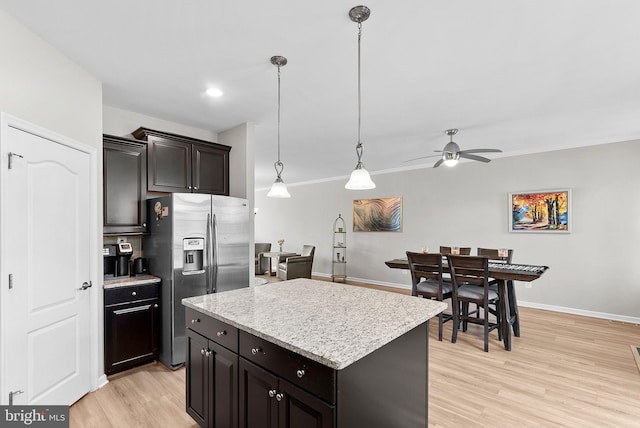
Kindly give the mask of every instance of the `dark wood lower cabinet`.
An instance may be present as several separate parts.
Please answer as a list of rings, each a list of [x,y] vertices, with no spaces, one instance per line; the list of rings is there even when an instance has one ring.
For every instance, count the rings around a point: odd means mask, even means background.
[[[157,359],[158,353],[159,318],[159,304],[158,300],[159,292],[158,284],[140,285],[105,289],[105,332],[104,355],[105,373],[110,375]]]
[[[191,330],[187,328],[187,347],[186,364],[188,368],[186,381],[187,389],[186,401],[187,405],[187,412],[201,427],[216,428],[236,428],[238,424],[238,402],[237,398],[238,390],[238,355]]]

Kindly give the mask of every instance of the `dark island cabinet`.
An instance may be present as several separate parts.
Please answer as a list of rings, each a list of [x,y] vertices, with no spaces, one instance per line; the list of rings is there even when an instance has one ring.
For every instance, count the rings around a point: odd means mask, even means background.
[[[201,427],[218,428],[238,428],[237,394],[238,374],[238,355],[187,328],[187,354],[186,359],[188,368],[187,373],[187,393],[186,398],[187,412]]]
[[[111,135],[103,135],[103,209],[104,227],[103,231],[104,235],[127,234],[141,234],[147,232],[146,215],[147,145],[143,143]]]
[[[240,357],[240,428],[305,428],[309,427],[322,428],[334,428],[336,416],[335,406],[329,404],[244,359]]]
[[[148,149],[148,156],[147,187],[149,191],[177,193],[182,192],[205,193],[229,195],[229,155],[231,147],[179,135],[152,130],[140,127],[131,134],[138,139],[147,141]]]
[[[105,305],[104,318],[105,326],[104,355],[105,373],[109,375],[158,359],[159,319],[159,283],[149,284],[108,288],[104,290]]]

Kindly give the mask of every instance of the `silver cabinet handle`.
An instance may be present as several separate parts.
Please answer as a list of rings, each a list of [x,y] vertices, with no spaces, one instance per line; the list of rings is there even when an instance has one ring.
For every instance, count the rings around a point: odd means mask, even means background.
[[[218,337],[220,337],[225,335],[228,333],[224,330],[220,331],[219,331],[216,333]]]
[[[201,355],[205,355],[205,350],[203,347],[201,350]]]
[[[282,401],[283,397],[284,399],[284,394],[282,393],[277,393],[276,395],[276,399],[278,402]]]
[[[194,190],[198,190],[198,187],[196,186],[193,187]]]
[[[297,370],[296,374],[298,378],[303,378],[305,376],[306,372],[304,369],[301,369]]]
[[[277,391],[274,389],[272,389],[268,391],[268,393],[269,397],[274,398],[276,395]]]
[[[199,323],[200,321],[200,319],[198,318],[196,319],[192,319],[191,322],[193,324]]]
[[[154,308],[158,308],[160,306],[158,304],[154,304]]]
[[[134,290],[132,293],[132,296],[136,296],[137,294],[136,290],[135,292]]]
[[[205,356],[208,357],[210,357],[212,353],[212,351],[208,350],[205,351]]]
[[[257,347],[259,348],[252,348],[251,351],[252,355],[256,355],[261,352],[261,348]]]
[[[188,186],[188,189],[191,190],[192,188],[192,186]]]

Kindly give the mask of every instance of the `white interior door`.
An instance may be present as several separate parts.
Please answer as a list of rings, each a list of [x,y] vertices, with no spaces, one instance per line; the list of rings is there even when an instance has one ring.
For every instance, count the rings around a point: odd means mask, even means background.
[[[90,233],[91,167],[91,155],[48,138],[6,125],[3,129],[3,188],[4,194],[2,206],[3,230],[2,275],[11,275],[11,283],[4,277],[2,294],[3,379],[1,403],[7,403],[9,392],[24,391],[13,398],[14,405],[70,405],[91,389],[91,295],[98,287],[82,289],[83,282],[90,284],[92,250]]]

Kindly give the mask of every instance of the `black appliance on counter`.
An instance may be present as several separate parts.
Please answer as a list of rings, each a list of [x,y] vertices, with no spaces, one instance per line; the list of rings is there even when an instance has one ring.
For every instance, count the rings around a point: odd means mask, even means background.
[[[130,243],[120,243],[116,244],[103,245],[103,268],[105,277],[114,277],[129,276],[130,266],[130,260],[133,253],[133,249]]]
[[[134,260],[133,267],[133,273],[137,275],[143,274],[147,274],[148,272],[148,263],[146,258],[139,257]]]

